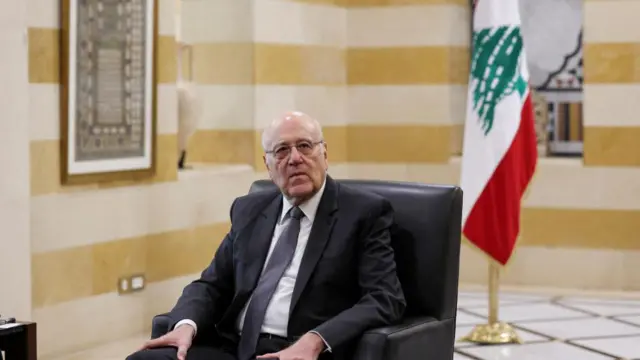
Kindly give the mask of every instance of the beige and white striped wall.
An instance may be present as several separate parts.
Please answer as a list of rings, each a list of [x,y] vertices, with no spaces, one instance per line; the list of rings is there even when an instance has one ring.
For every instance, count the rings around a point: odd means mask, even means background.
[[[30,140],[30,207],[31,287],[32,319],[38,322],[39,357],[46,357],[140,333],[149,327],[153,315],[170,309],[185,283],[194,278],[210,261],[217,246],[228,228],[228,209],[234,197],[246,191],[254,176],[250,166],[235,165],[211,167],[190,172],[177,173],[177,103],[173,0],[159,0],[159,11],[157,113],[157,172],[154,178],[136,181],[76,186],[62,186],[60,182],[59,53],[59,2],[51,0],[31,0],[28,7],[28,117]],[[116,291],[117,278],[137,273],[145,273],[149,288],[142,293],[120,297]],[[68,324],[61,335],[60,325],[63,320]]]
[[[190,145],[190,160],[220,163],[252,163],[258,172],[263,171],[260,143],[255,143],[253,160],[246,152],[250,136],[259,141],[259,131],[275,116],[289,109],[300,109],[312,114],[322,122],[329,147],[333,173],[344,174],[345,163],[441,163],[460,150],[461,123],[463,119],[467,70],[469,33],[458,30],[468,28],[468,9],[460,1],[368,8],[366,2],[270,0],[216,1],[188,0],[183,3],[184,24],[183,39],[192,46],[193,79],[197,84],[205,109],[200,126]],[[394,148],[390,152],[386,146],[370,146],[377,143],[388,144]]]
[[[198,130],[190,142],[188,159],[192,162],[249,164],[259,171],[263,170],[260,131],[276,116],[290,109],[304,109],[322,119],[326,135],[336,150],[336,162],[344,162],[346,107],[346,66],[345,61],[346,35],[346,10],[335,6],[322,4],[307,4],[301,1],[225,0],[218,1],[186,0],[182,4],[184,41],[191,47],[192,79],[196,83],[200,99],[204,106]]]
[[[183,0],[181,7],[181,39],[188,47],[183,56],[183,78],[194,82],[201,109],[198,127],[189,143],[188,152],[188,162],[194,163],[239,164],[254,165],[254,131],[253,127],[254,109],[253,63],[254,59],[253,38],[253,19],[252,0],[223,0],[217,1],[195,0]]]
[[[2,33],[0,40],[0,47],[3,51],[2,66],[0,66],[0,226],[1,232],[0,237],[0,283],[2,287],[0,298],[0,309],[3,317],[13,316],[19,319],[29,319],[31,315],[31,261],[29,218],[30,208],[29,173],[29,147],[28,100],[29,92],[27,80],[28,61],[26,37],[27,9],[25,2],[15,2],[11,0],[0,0],[0,25]]]
[[[348,148],[349,176],[411,179],[418,178],[429,169],[447,164],[452,155],[459,154],[461,147],[462,124],[464,120],[469,58],[469,38],[470,8],[462,1],[377,1],[353,0],[348,3],[348,92],[349,114]]]

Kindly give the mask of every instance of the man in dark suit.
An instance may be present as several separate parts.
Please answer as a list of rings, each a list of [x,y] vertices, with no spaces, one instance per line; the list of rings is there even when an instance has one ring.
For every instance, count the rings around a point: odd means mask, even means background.
[[[393,221],[391,204],[381,197],[338,184],[328,176],[327,149],[319,123],[304,113],[290,112],[275,120],[263,133],[264,162],[272,179],[280,190],[253,193],[236,199],[231,208],[231,229],[220,245],[212,262],[199,279],[188,285],[170,313],[172,331],[161,337],[147,342],[142,349],[129,356],[128,360],[175,359],[186,360],[246,360],[257,359],[306,360],[325,359],[350,360],[359,336],[368,329],[387,325],[401,319],[406,303],[397,275],[389,231]]]

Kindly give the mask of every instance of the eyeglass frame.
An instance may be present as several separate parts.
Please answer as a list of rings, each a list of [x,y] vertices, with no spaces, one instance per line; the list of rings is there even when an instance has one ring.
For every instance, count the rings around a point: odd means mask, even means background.
[[[326,143],[324,140],[315,141],[301,140],[294,145],[288,144],[280,144],[276,146],[271,150],[265,150],[265,154],[271,154],[278,160],[283,160],[287,158],[291,155],[291,151],[294,146],[298,152],[304,156],[308,156],[312,154],[304,155],[304,153],[297,148],[302,143],[308,143],[311,147],[311,151],[313,152],[317,146],[317,145]],[[280,158],[276,155],[277,149],[281,147],[286,148],[287,154]]]

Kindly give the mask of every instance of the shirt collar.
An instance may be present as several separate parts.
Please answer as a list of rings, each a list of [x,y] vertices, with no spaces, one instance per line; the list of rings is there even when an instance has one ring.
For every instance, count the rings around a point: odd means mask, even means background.
[[[325,188],[326,182],[326,177],[322,186],[319,191],[315,194],[307,201],[299,205],[300,209],[308,219],[312,222],[314,221],[316,213]],[[283,201],[282,212],[279,219],[279,223],[281,224],[289,210],[293,207],[293,204],[283,196]]]

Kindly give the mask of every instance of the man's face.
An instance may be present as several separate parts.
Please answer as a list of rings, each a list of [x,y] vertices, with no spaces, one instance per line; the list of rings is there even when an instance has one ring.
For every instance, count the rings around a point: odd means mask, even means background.
[[[323,183],[328,166],[326,147],[319,137],[312,124],[295,118],[282,121],[272,134],[271,148],[267,150],[264,160],[272,181],[276,184],[287,198],[294,199],[300,202],[308,199],[320,189]]]

